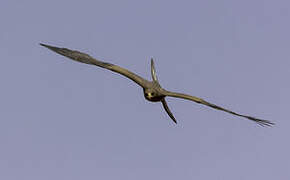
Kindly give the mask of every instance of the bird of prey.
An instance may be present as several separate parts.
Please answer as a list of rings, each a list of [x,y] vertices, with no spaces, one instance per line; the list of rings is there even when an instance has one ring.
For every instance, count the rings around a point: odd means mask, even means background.
[[[185,94],[168,91],[162,88],[158,81],[154,65],[153,59],[151,57],[151,71],[152,81],[147,80],[132,72],[119,66],[109,63],[98,60],[94,58],[89,55],[75,50],[71,50],[66,48],[61,48],[48,45],[40,43],[40,45],[45,47],[59,54],[67,57],[71,59],[79,62],[98,66],[112,71],[120,74],[130,79],[136,83],[143,88],[143,92],[145,97],[148,101],[155,102],[161,102],[165,110],[171,119],[176,123],[178,123],[169,108],[165,99],[166,96],[185,99],[188,100],[211,107],[212,108],[226,112],[236,116],[239,116],[253,121],[262,126],[270,126],[275,124],[269,120],[264,120],[249,116],[241,114],[235,112],[216,105],[208,102],[200,98],[193,96]]]

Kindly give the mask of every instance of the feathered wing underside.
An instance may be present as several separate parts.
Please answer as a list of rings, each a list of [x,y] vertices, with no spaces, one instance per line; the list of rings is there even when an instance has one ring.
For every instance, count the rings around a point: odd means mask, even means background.
[[[173,121],[177,124],[177,122],[175,118],[169,108],[165,99],[164,97],[161,101],[164,108],[167,113]]]
[[[138,84],[142,87],[145,88],[147,83],[148,85],[148,81],[134,73],[130,71],[119,66],[113,64],[100,61],[95,59],[89,55],[78,51],[72,50],[65,48],[60,48],[44,44],[40,43],[40,45],[45,47],[57,53],[67,57],[73,60],[83,63],[94,65],[107,69],[125,76]]]
[[[212,108],[226,112],[234,115],[246,118],[253,121],[262,126],[269,126],[274,125],[274,123],[270,121],[266,120],[264,120],[249,116],[245,115],[239,114],[230,110],[223,108],[214,104],[208,102],[200,98],[193,96],[192,96],[185,94],[172,92],[166,91],[163,93],[167,96],[168,96],[185,99],[193,101],[197,103],[199,103],[208,106]]]

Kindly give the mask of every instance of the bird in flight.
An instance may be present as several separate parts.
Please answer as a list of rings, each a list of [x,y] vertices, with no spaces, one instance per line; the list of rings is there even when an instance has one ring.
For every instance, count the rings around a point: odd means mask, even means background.
[[[119,66],[109,63],[98,60],[94,58],[89,55],[75,50],[71,50],[66,48],[61,48],[48,45],[40,43],[40,45],[45,47],[59,54],[67,57],[71,59],[79,62],[98,66],[112,71],[120,74],[130,79],[136,83],[143,88],[144,97],[149,101],[154,102],[161,102],[165,110],[171,119],[176,123],[178,123],[169,108],[165,99],[166,96],[185,99],[188,100],[211,107],[212,108],[226,112],[236,116],[239,116],[253,121],[262,126],[270,126],[275,124],[270,121],[256,118],[254,117],[241,114],[235,112],[216,105],[208,102],[200,98],[193,96],[185,94],[168,91],[162,88],[158,81],[155,68],[153,59],[151,57],[151,71],[152,81],[147,80],[132,72]]]

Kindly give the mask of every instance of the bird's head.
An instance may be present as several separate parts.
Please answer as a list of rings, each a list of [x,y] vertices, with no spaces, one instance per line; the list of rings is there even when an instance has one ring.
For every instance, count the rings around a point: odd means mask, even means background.
[[[152,88],[153,89],[144,89],[144,97],[148,100],[154,102],[161,101],[161,99],[165,97],[164,95],[160,93],[156,90]]]

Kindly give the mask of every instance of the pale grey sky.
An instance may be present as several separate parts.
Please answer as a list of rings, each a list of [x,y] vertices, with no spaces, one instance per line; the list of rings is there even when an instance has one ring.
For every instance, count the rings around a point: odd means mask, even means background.
[[[1,53],[0,70],[1,93],[0,100],[0,179],[11,180],[25,179],[34,180],[68,179],[72,180],[85,179],[100,179],[104,180],[119,179],[133,180],[138,179],[197,179],[244,180],[257,179],[270,180],[274,179],[285,180],[290,178],[289,112],[290,22],[290,1],[251,0],[237,1],[224,0],[216,1],[158,1],[154,0],[140,1],[127,0],[119,1],[106,0],[90,1],[32,1],[4,1],[0,5],[0,49]],[[150,79],[150,57],[155,58],[155,64],[160,83],[165,88],[201,97],[211,102],[242,113],[274,121],[277,125],[272,128],[263,128],[250,121],[180,99],[168,98],[168,103],[178,121],[176,126],[162,108],[161,103],[151,103],[144,99],[142,89],[128,79],[100,68],[74,62],[52,52],[38,45],[39,42],[83,51],[99,59],[119,65]]]

